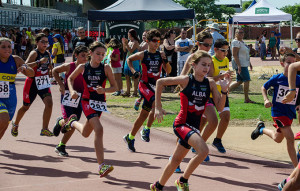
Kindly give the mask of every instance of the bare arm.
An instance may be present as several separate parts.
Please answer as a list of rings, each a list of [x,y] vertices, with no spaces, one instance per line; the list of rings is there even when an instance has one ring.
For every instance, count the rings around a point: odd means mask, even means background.
[[[264,100],[264,105],[267,109],[268,108],[273,106],[271,102],[269,100],[267,95],[267,91],[264,87],[263,85],[261,88],[262,95]]]
[[[128,44],[125,44],[126,49],[131,53],[133,53],[134,50],[139,49],[139,43],[136,41],[132,42],[134,43],[130,43],[130,46],[128,42]]]
[[[112,59],[110,60],[117,61],[120,59],[120,54],[111,54],[110,58]]]
[[[214,103],[216,103],[215,105],[217,110],[220,111],[222,111],[223,110],[225,105],[226,99],[228,93],[228,89],[231,82],[231,78],[230,77],[225,80],[221,80],[220,82],[221,88],[221,96],[217,88],[215,81],[212,79],[208,78],[210,83],[210,87],[212,94]]]
[[[54,68],[52,71],[52,74],[54,78],[59,85],[60,86],[60,90],[61,94],[64,94],[65,92],[65,87],[60,77],[59,76],[60,73],[65,72],[67,74],[68,74],[70,69],[70,64],[68,63],[64,63],[66,64],[63,64]]]
[[[74,99],[78,98],[78,94],[77,93],[74,89],[73,87],[74,81],[78,75],[84,72],[84,69],[85,65],[81,65],[79,66],[72,72],[67,81],[69,90],[72,97],[72,99]]]
[[[293,100],[295,97],[296,93],[295,88],[296,90],[296,79],[297,71],[300,71],[300,62],[296,62],[296,63],[291,64],[288,69],[288,75],[289,89],[291,90],[293,90],[288,92],[283,100],[283,102],[284,104],[289,102]]]
[[[144,57],[144,52],[139,52],[137,53],[136,53],[132,55],[127,58],[127,63],[133,75],[135,72],[136,72],[133,66],[133,63],[131,62],[138,60],[142,60]]]
[[[20,72],[29,77],[34,77],[35,72],[34,71],[32,68],[27,66],[22,58],[18,57],[20,56],[13,55],[13,57],[15,61],[17,68],[18,72]]]
[[[109,65],[105,65],[105,74],[107,77],[110,84],[110,87],[109,88],[105,88],[104,91],[109,93],[113,92],[117,90],[117,84],[113,74],[112,71],[111,67]]]
[[[164,38],[163,45],[167,50],[171,50],[175,48],[175,45],[169,45],[168,41],[169,40],[165,39]]]

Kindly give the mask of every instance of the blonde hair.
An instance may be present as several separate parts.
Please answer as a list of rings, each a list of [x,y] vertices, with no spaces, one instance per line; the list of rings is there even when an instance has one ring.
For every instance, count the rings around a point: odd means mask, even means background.
[[[9,42],[11,45],[11,39],[4,37],[0,37],[0,44],[5,41]]]
[[[205,58],[206,57],[212,59],[212,58],[207,52],[202,50],[200,50],[196,51],[196,52],[192,54],[191,59],[192,59],[192,63],[198,64],[201,59],[201,58]]]

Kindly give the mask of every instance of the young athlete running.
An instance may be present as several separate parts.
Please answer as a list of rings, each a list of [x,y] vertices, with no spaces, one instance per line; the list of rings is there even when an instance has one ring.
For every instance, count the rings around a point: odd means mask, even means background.
[[[174,122],[173,127],[174,132],[179,139],[178,143],[171,159],[165,168],[163,173],[159,180],[155,183],[150,185],[150,189],[153,191],[163,190],[164,186],[176,168],[181,162],[188,152],[192,145],[198,153],[190,160],[186,169],[181,177],[174,182],[178,190],[189,190],[188,181],[189,177],[202,161],[204,160],[208,153],[208,148],[205,142],[200,135],[199,129],[200,121],[205,109],[210,93],[212,93],[214,102],[218,110],[222,111],[224,107],[229,85],[231,80],[221,80],[220,83],[222,92],[221,96],[214,81],[205,77],[209,70],[212,60],[210,55],[203,51],[197,51],[191,56],[193,71],[194,71],[193,75],[181,75],[177,77],[172,77],[159,79],[157,82],[155,102],[155,117],[160,123],[163,119],[165,112],[162,108],[161,97],[163,86],[178,85],[183,89],[180,93],[180,98],[181,106],[180,111]]]
[[[287,150],[291,160],[294,167],[296,167],[298,163],[296,152],[294,144],[294,135],[291,126],[294,118],[296,118],[296,112],[295,108],[296,98],[290,102],[282,102],[287,92],[291,91],[294,93],[298,94],[298,89],[295,88],[289,89],[288,77],[289,67],[291,63],[295,62],[295,54],[284,54],[280,59],[281,64],[284,69],[284,73],[279,74],[275,75],[262,86],[262,93],[264,100],[264,104],[266,108],[271,107],[272,118],[273,118],[275,130],[266,129],[264,123],[261,121],[258,122],[256,129],[252,132],[251,137],[253,140],[257,139],[261,135],[266,134],[276,142],[280,144],[285,137],[287,145]],[[267,91],[272,85],[274,88],[274,93],[272,102],[270,102],[267,95]],[[297,87],[300,87],[300,76],[296,76],[298,77],[292,82],[296,82]]]
[[[52,74],[52,66],[50,60],[50,53],[46,50],[48,45],[48,38],[44,33],[40,33],[36,35],[36,43],[37,47],[35,50],[31,51],[25,63],[35,71],[35,77],[27,77],[25,83],[23,91],[23,106],[18,110],[15,122],[12,122],[12,127],[11,134],[16,137],[18,134],[18,130],[19,124],[24,115],[28,110],[38,94],[45,105],[43,117],[42,129],[40,135],[43,136],[53,136],[53,134],[48,128],[49,123],[52,111],[53,102],[52,99],[50,87],[51,86],[50,81],[50,77],[48,76]]]
[[[84,65],[78,66],[74,71],[68,78],[68,85],[72,99],[76,99],[79,97],[79,93],[75,89],[75,79],[81,74],[83,75],[84,93],[83,91],[81,102],[84,113],[87,119],[86,123],[84,124],[77,122],[77,118],[74,114],[70,116],[68,120],[64,125],[62,129],[62,134],[74,128],[78,130],[84,137],[88,137],[94,130],[95,134],[94,143],[96,153],[97,161],[99,165],[99,170],[100,178],[105,176],[113,170],[113,166],[104,163],[103,138],[103,127],[100,121],[100,118],[103,111],[107,111],[106,101],[105,97],[105,93],[111,93],[117,90],[117,85],[113,74],[111,69],[109,65],[102,63],[102,61],[105,57],[106,49],[105,45],[99,42],[95,42],[90,45],[90,50],[91,60]],[[107,78],[111,86],[109,88],[105,88],[106,82]]]
[[[1,37],[0,40],[0,139],[2,138],[8,126],[14,115],[16,108],[17,104],[17,100],[15,83],[15,78],[18,72],[20,72],[27,76],[32,77],[34,76],[34,72],[32,68],[28,67],[20,57],[12,54],[11,40],[7,38]]]
[[[73,53],[73,57],[77,60],[70,63],[66,63],[53,69],[53,76],[58,83],[61,94],[61,105],[62,117],[57,118],[56,124],[53,130],[53,135],[58,136],[61,130],[61,128],[72,114],[76,114],[79,121],[82,111],[82,107],[80,103],[80,97],[77,99],[72,99],[70,92],[68,87],[67,80],[71,73],[79,66],[87,62],[88,52],[88,48],[81,45],[76,47]],[[65,149],[66,148],[66,144],[74,132],[74,129],[71,129],[69,132],[65,133],[62,139],[55,149],[55,152],[62,156],[69,156]],[[84,89],[83,82],[83,77],[80,73],[74,81],[74,90],[82,95]],[[65,72],[64,84],[58,74]]]
[[[144,100],[141,111],[139,116],[136,120],[130,133],[123,137],[124,140],[128,147],[131,152],[136,152],[134,145],[135,140],[135,136],[138,131],[143,124],[146,119],[148,118],[147,126],[141,130],[141,137],[143,141],[148,142],[150,141],[150,129],[152,124],[154,120],[154,110],[155,92],[155,88],[156,82],[160,77],[160,75],[162,68],[164,53],[157,51],[160,44],[160,39],[161,35],[158,30],[150,30],[146,36],[148,43],[148,50],[141,52],[135,54],[129,57],[127,60],[129,67],[135,78],[139,78],[140,73],[135,70],[133,66],[132,62],[136,60],[142,60],[142,75],[141,79],[139,83],[139,91],[141,96]]]

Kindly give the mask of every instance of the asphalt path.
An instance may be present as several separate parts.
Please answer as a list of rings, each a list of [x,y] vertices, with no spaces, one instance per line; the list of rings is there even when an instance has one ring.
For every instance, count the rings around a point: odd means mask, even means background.
[[[132,123],[111,114],[105,114],[100,118],[104,128],[105,163],[114,165],[114,169],[109,176],[100,179],[97,173],[98,166],[96,160],[93,141],[94,137],[93,132],[89,138],[83,138],[76,130],[66,147],[70,157],[60,157],[54,151],[55,146],[59,143],[61,137],[43,137],[39,135],[42,125],[43,103],[39,96],[25,115],[20,124],[18,138],[10,135],[11,124],[1,141],[0,152],[0,190],[10,191],[15,190],[45,191],[62,190],[110,190],[115,191],[138,190],[149,190],[149,185],[158,180],[175,147],[176,135],[154,129],[151,130],[151,143],[142,142],[139,133],[136,137],[136,153],[129,152],[126,145],[121,138],[130,131]],[[211,161],[202,163],[195,171],[189,180],[190,190],[229,191],[245,191],[262,190],[266,191],[277,190],[277,184],[289,175],[292,170],[291,165],[254,156],[234,151],[228,150],[226,154],[220,154],[209,145]],[[51,86],[54,106],[49,127],[51,131],[57,117],[61,115],[58,86]],[[18,101],[18,109],[22,103],[22,93],[24,81],[16,81]],[[176,190],[174,182],[181,174],[173,174],[164,190]],[[183,171],[194,154],[190,152],[181,164]],[[83,114],[81,122],[86,120]]]

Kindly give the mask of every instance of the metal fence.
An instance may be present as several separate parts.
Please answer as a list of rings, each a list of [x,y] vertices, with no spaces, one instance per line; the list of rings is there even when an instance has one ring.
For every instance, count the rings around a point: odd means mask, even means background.
[[[62,16],[58,14],[57,13],[52,15],[47,13],[38,13],[40,12],[32,13],[27,12],[12,10],[0,10],[0,25],[3,26],[27,27],[36,27],[63,28],[70,28],[70,25],[69,27],[61,26],[57,27],[55,26],[58,20],[63,21],[68,21],[68,23],[72,22],[72,28],[82,27],[86,28],[87,26],[87,18],[81,17],[75,17],[71,15],[67,15],[65,12],[63,16]]]

